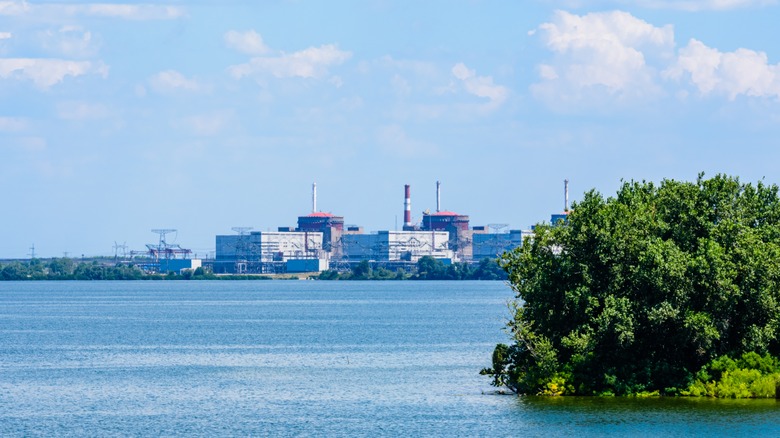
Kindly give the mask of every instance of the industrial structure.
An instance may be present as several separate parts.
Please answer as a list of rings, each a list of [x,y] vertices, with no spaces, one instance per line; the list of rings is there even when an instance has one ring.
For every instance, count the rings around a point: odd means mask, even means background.
[[[271,273],[288,272],[287,265],[290,260],[328,260],[323,251],[323,233],[302,231],[253,232],[245,233],[246,228],[239,227],[233,229],[240,233],[236,235],[216,235],[216,257],[213,268],[215,273]],[[293,262],[294,267],[301,263]]]
[[[400,269],[410,267],[425,255],[450,263],[454,261],[469,262],[495,257],[522,244],[523,238],[529,235],[530,231],[504,230],[507,226],[470,226],[470,219],[468,215],[442,210],[441,201],[441,183],[436,181],[436,212],[424,211],[420,223],[414,223],[412,219],[410,184],[404,185],[403,224],[402,230],[384,230],[366,234],[361,226],[345,225],[344,217],[319,210],[317,204],[317,184],[312,184],[311,212],[298,218],[296,227],[279,227],[277,232],[252,232],[250,227],[233,227],[238,234],[216,236],[216,257],[213,268],[215,273],[269,273],[315,271],[329,269],[346,270],[356,263],[368,261],[377,265]]]
[[[565,178],[564,183],[564,209],[562,213],[555,213],[551,215],[551,224],[556,225],[560,223],[568,223],[568,216],[570,212],[569,207],[569,192],[568,188],[569,180]]]
[[[448,248],[449,236],[447,232],[435,231],[418,231],[381,231],[370,234],[347,234],[342,237],[341,242],[343,255],[350,261],[376,261],[395,262],[399,261],[416,262],[423,256],[430,256],[441,259],[453,259],[453,253]]]
[[[167,243],[166,236],[169,234],[178,232],[176,229],[153,229],[152,232],[159,235],[159,239],[157,244],[146,244],[147,251],[131,251],[131,257],[135,257],[139,256],[144,257],[147,261],[142,261],[138,264],[144,271],[164,273],[171,272],[180,272],[187,269],[196,269],[202,265],[201,259],[190,259],[192,252],[190,249],[183,248],[178,244]]]
[[[508,229],[508,224],[490,224],[486,226],[471,226],[469,216],[442,209],[441,196],[441,182],[436,181],[436,212],[423,211],[421,220],[415,224],[412,217],[410,184],[404,185],[403,226],[401,230],[382,230],[367,234],[361,226],[345,224],[344,217],[319,210],[317,204],[317,184],[312,183],[311,213],[297,217],[297,227],[278,227],[277,231],[252,231],[253,227],[233,227],[234,235],[216,235],[216,256],[207,262],[215,274],[260,274],[321,271],[329,269],[348,270],[356,264],[367,261],[377,266],[395,269],[411,270],[413,265],[423,257],[428,256],[450,263],[455,262],[471,263],[494,258],[523,244],[524,240],[532,237],[532,231]],[[133,262],[148,272],[179,272],[204,266],[201,260],[191,258],[192,251],[170,242],[165,237],[177,229],[152,229],[159,237],[157,244],[146,244],[146,251],[130,251]],[[564,180],[564,211],[551,215],[551,225],[559,225],[569,223],[569,179]],[[124,259],[126,246],[114,242],[115,260],[121,247]]]

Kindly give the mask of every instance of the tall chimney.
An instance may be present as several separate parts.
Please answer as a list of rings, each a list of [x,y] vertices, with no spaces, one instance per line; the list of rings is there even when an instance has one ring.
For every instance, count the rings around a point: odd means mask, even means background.
[[[404,208],[405,206],[404,215],[404,227],[412,227],[411,212],[410,185],[406,184],[405,187],[405,197]]]
[[[312,213],[316,213],[317,211],[317,189],[316,182],[312,184]]]
[[[565,188],[565,205],[564,212],[568,212],[569,210],[569,192],[568,188],[569,180],[565,178],[564,182]]]
[[[440,188],[441,184],[438,180],[436,183],[436,211],[437,213],[441,211],[441,203]]]

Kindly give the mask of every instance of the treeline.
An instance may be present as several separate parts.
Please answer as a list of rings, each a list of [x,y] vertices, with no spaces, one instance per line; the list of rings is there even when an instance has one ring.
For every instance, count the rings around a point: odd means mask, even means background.
[[[251,274],[216,275],[200,266],[194,270],[184,270],[180,273],[148,273],[136,264],[114,263],[103,261],[81,261],[69,258],[54,258],[45,260],[16,261],[0,265],[0,281],[73,280],[263,280],[272,279],[272,276]],[[506,280],[508,275],[498,264],[496,259],[484,259],[478,264],[457,263],[447,264],[440,260],[429,256],[424,256],[416,264],[411,273],[404,270],[392,271],[382,267],[373,268],[368,261],[361,262],[347,272],[325,271],[311,278],[326,280]]]
[[[79,262],[69,258],[54,258],[49,260],[33,259],[26,262],[17,261],[5,264],[0,264],[0,281],[51,280],[152,280],[175,279],[216,279],[214,275],[200,268],[190,271],[185,271],[180,274],[171,273],[165,274],[146,273],[138,266],[131,264],[118,264],[110,265],[96,261],[86,262]]]
[[[495,259],[484,259],[475,265],[464,263],[456,263],[446,264],[441,260],[428,256],[424,256],[416,263],[414,272],[408,272],[404,270],[392,271],[382,267],[372,268],[368,261],[363,261],[355,265],[349,272],[323,271],[317,278],[321,280],[503,280],[507,279],[507,275]]]
[[[606,198],[592,190],[575,206],[564,224],[536,226],[533,238],[500,259],[517,297],[508,327],[513,343],[496,346],[491,367],[481,373],[493,376],[493,383],[521,394],[632,395],[678,395],[728,397],[773,397],[780,380],[780,203],[777,185],[743,184],[736,178],[721,175],[705,180],[701,174],[696,182],[665,180],[659,185],[646,182],[626,182],[614,197]]]

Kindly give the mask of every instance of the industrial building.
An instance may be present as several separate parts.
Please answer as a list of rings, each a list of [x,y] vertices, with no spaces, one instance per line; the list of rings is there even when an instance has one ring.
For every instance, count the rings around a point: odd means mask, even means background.
[[[569,192],[568,188],[569,180],[565,178],[564,183],[564,211],[561,213],[555,213],[551,215],[551,219],[550,221],[553,226],[558,225],[562,223],[564,224],[568,223],[568,215],[570,214],[569,205]]]
[[[448,247],[449,236],[447,232],[437,231],[433,232],[419,231],[382,231],[372,234],[344,234],[341,239],[341,250],[345,258],[353,263],[365,260],[384,262],[392,262],[399,261],[416,262],[422,257],[427,255],[435,258],[452,259],[453,253]]]
[[[234,228],[238,235],[216,236],[216,259],[214,263],[214,273],[253,273],[319,271],[329,269],[345,270],[362,261],[393,264],[397,268],[407,269],[425,255],[448,261],[474,261],[495,257],[522,244],[523,239],[530,231],[511,230],[507,233],[490,233],[488,225],[470,228],[470,216],[441,210],[441,183],[436,182],[436,212],[424,211],[420,223],[413,223],[411,213],[411,191],[408,183],[404,188],[404,223],[401,231],[382,231],[366,234],[360,226],[345,226],[344,217],[317,210],[317,185],[312,183],[312,208],[309,214],[298,217],[297,227],[280,227],[277,232],[248,232],[251,228]]]
[[[506,252],[522,245],[524,238],[533,235],[532,231],[520,230],[511,230],[507,233],[474,233],[472,243],[473,260],[481,260],[487,258],[495,258]]]
[[[216,235],[216,257],[213,268],[215,273],[264,273],[285,272],[288,260],[307,259],[321,259],[326,258],[323,249],[323,233],[303,231],[251,232],[247,234],[242,228],[237,228],[239,235]]]

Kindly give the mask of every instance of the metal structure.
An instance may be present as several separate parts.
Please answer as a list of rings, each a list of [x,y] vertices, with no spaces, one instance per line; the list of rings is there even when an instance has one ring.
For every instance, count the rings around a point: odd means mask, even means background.
[[[366,260],[378,262],[415,262],[425,255],[437,258],[452,258],[453,254],[448,248],[449,237],[448,233],[443,231],[416,231],[381,231],[375,234],[349,234],[342,236],[341,242],[344,258],[340,263],[352,263]],[[340,266],[338,263],[333,266]]]
[[[441,211],[441,184],[438,180],[436,183],[436,211],[437,213]]]
[[[315,181],[312,185],[312,213],[316,213],[317,211],[317,186]]]
[[[473,261],[478,261],[487,258],[495,258],[504,253],[522,245],[524,237],[530,235],[531,231],[515,230],[510,230],[509,232],[495,233],[481,233],[473,235]],[[502,224],[494,224],[497,225],[504,225]]]
[[[509,226],[508,224],[488,224],[488,228],[493,230],[493,234],[498,234],[502,233],[502,229],[503,230]]]
[[[247,273],[249,263],[252,258],[252,244],[246,236],[254,227],[232,227],[231,229],[239,234],[239,238],[236,242],[235,249],[236,254],[235,271],[238,274],[242,274]]]
[[[323,237],[322,232],[306,232],[286,231],[268,232],[252,231],[247,227],[236,227],[232,229],[240,234],[236,235],[216,235],[216,257],[214,263],[214,273],[283,273],[286,269],[285,265],[288,260],[319,259],[324,257],[322,253]]]
[[[113,250],[114,248],[114,260],[118,260],[121,249],[121,253],[122,259],[126,259],[127,257],[127,247],[126,242],[125,242],[121,245],[114,241]]]
[[[177,229],[153,229],[152,232],[160,235],[159,240],[157,245],[151,244],[146,245],[149,256],[156,261],[162,259],[166,260],[175,259],[187,259],[192,252],[190,249],[186,249],[177,244],[169,244],[166,240],[166,235],[172,233],[176,233]]]
[[[406,183],[405,187],[404,210],[404,221],[403,230],[408,231],[413,229],[411,214],[411,208],[410,185]]]

